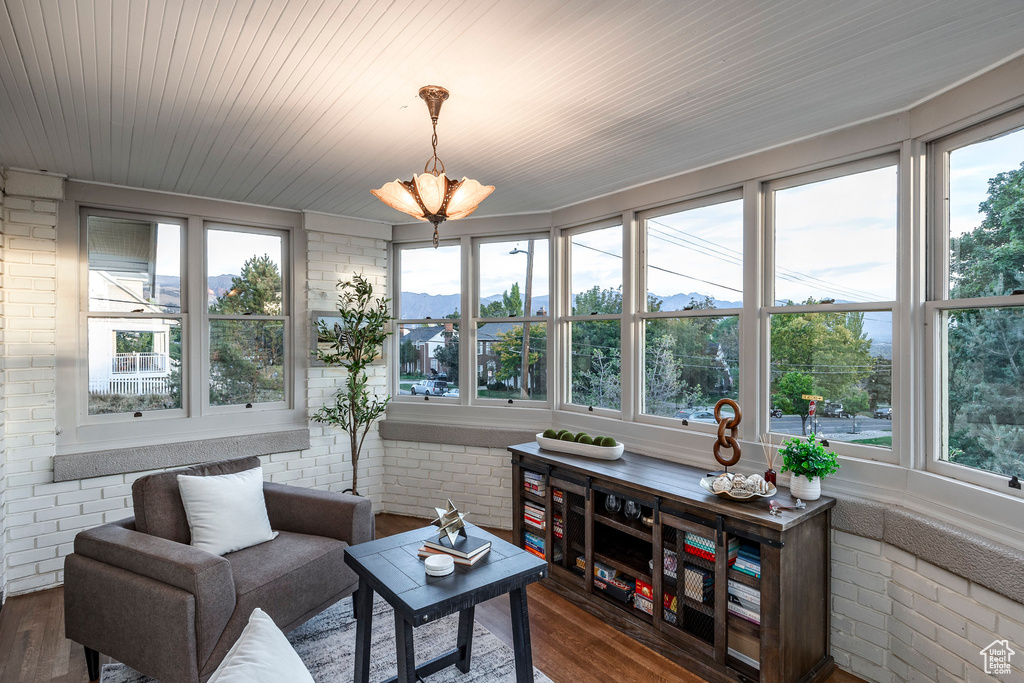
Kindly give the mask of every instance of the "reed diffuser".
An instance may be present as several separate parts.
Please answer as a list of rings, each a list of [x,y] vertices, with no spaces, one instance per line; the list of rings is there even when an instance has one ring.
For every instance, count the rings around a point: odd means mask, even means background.
[[[760,435],[759,439],[768,468],[764,473],[764,479],[774,485],[777,484],[777,474],[774,467],[777,456],[777,452],[774,447],[767,432]]]

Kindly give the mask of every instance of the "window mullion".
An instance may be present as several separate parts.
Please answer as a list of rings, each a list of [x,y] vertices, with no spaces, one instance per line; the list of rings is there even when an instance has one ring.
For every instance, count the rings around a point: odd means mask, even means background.
[[[186,285],[187,308],[184,314],[187,326],[183,334],[183,383],[183,402],[190,416],[200,416],[207,413],[209,389],[209,348],[206,297],[207,291],[206,280],[204,227],[202,218],[193,216],[188,221],[186,247],[187,256],[182,265],[185,272],[183,278]]]

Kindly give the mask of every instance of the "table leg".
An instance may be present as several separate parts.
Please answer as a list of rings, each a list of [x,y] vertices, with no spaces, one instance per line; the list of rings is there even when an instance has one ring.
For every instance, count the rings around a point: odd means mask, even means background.
[[[475,605],[460,611],[459,618],[457,648],[461,655],[459,659],[456,663],[456,667],[463,673],[468,673],[470,669],[471,655],[475,613]]]
[[[396,643],[397,665],[398,672],[397,677],[397,683],[417,683],[417,677],[413,637],[413,626],[395,610]]]
[[[534,681],[526,588],[520,588],[510,591],[511,620],[515,659],[516,679],[517,683],[530,683]]]
[[[359,587],[353,597],[354,611],[357,615],[355,656],[354,663],[354,683],[369,683],[369,673],[374,591],[362,580]]]

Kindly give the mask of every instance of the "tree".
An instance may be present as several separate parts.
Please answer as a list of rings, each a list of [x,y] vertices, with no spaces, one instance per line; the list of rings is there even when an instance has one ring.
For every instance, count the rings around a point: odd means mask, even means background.
[[[647,341],[645,353],[644,378],[644,396],[645,402],[644,411],[649,414],[662,415],[660,414],[673,415],[676,409],[674,400],[687,385],[680,377],[682,364],[672,355],[673,338],[667,334]]]
[[[316,358],[331,367],[340,368],[346,371],[344,381],[334,394],[334,405],[323,405],[311,418],[316,422],[340,427],[349,434],[352,463],[352,492],[357,495],[358,461],[363,443],[374,422],[384,413],[391,397],[378,395],[369,391],[367,367],[380,356],[384,342],[391,333],[389,329],[391,319],[388,309],[390,299],[374,298],[372,284],[361,275],[354,274],[351,281],[339,281],[338,313],[341,320],[330,329],[324,321],[319,321],[318,335],[329,340],[329,350],[317,348]]]
[[[892,359],[876,355],[873,359],[873,367],[871,375],[867,378],[867,388],[871,410],[877,409],[880,404],[890,404],[892,399]]]
[[[778,380],[774,391],[776,407],[780,408],[785,414],[795,414],[801,416],[802,434],[806,436],[806,420],[808,416],[809,400],[802,398],[803,395],[813,394],[814,388],[814,378],[807,374],[793,372],[789,372]]]
[[[585,405],[616,409],[621,405],[620,350],[616,348],[609,351],[598,349],[593,351],[588,368],[574,376],[572,388],[572,402]]]
[[[497,356],[497,366],[495,370],[495,379],[516,386],[523,386],[522,358],[524,331],[522,325],[517,325],[505,332],[500,332],[495,335],[496,339],[491,348],[492,352]],[[545,386],[545,364],[543,360],[546,355],[546,326],[534,324],[530,326],[530,345],[528,351],[528,386],[534,389]]]
[[[218,319],[211,321],[211,371],[210,383],[211,403],[218,405],[284,400],[284,324],[281,320],[241,319]],[[265,316],[280,315],[282,308],[281,294],[282,290],[281,276],[277,264],[267,255],[249,258],[243,266],[241,274],[232,278],[231,289],[219,297],[210,307],[210,313],[224,315],[252,315]]]
[[[410,339],[403,339],[400,345],[399,353],[400,357],[400,362],[403,367],[408,366],[412,366],[414,369],[416,363],[419,358],[419,353],[413,344]]]
[[[459,332],[453,325],[451,329],[446,327],[442,333],[444,343],[434,350],[434,357],[437,359],[439,367],[443,369],[451,383],[457,386],[459,382]]]
[[[852,429],[853,433],[857,433],[857,416],[863,414],[870,412],[870,400],[868,391],[859,387],[855,386],[849,388],[848,392],[842,398],[843,410],[852,416]]]

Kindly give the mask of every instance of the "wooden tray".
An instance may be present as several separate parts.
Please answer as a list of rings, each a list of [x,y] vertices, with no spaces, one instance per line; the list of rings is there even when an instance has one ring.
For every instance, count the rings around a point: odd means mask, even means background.
[[[624,445],[620,443],[613,447],[596,446],[543,437],[543,434],[536,434],[536,441],[542,449],[604,460],[616,460],[620,458],[624,450]]]
[[[700,481],[701,486],[710,493],[722,498],[740,502],[746,502],[758,498],[771,498],[777,494],[777,487],[771,483],[771,489],[767,494],[762,494],[746,491],[741,492],[725,491],[717,492],[713,490],[707,477],[703,477]]]

